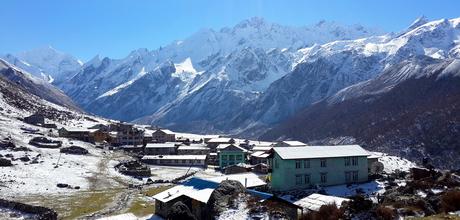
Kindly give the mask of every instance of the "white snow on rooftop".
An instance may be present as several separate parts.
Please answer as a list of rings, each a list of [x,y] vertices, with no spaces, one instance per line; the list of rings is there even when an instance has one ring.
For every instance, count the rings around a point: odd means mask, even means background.
[[[252,173],[246,173],[242,174],[227,175],[218,177],[204,179],[200,178],[193,178],[182,184],[157,194],[153,196],[153,198],[162,202],[167,202],[184,195],[186,196],[204,203],[207,203],[214,189],[217,188],[219,183],[225,180],[235,180],[248,187],[253,187],[265,185],[266,183],[263,181],[256,175]]]
[[[208,143],[228,143],[230,142],[232,138],[213,138],[209,140]]]
[[[302,142],[298,141],[283,141],[280,143],[285,144],[291,146],[305,146],[306,144]]]
[[[315,146],[293,147],[277,147],[273,148],[278,155],[283,159],[292,159],[313,158],[325,158],[338,157],[361,156],[369,156],[370,153],[358,145],[338,145],[336,146]]]
[[[205,150],[210,149],[206,146],[201,144],[192,144],[189,146],[185,146],[187,145],[181,146],[180,147],[179,145],[178,150]]]
[[[235,174],[227,175],[210,178],[208,180],[218,183],[219,183],[225,180],[234,180],[238,181],[244,186],[249,188],[266,185],[266,184],[263,180],[259,178],[259,176],[253,173],[247,172],[249,173]]]
[[[333,204],[335,203],[339,209],[343,201],[349,201],[349,199],[339,197],[323,195],[314,193],[310,195],[295,202],[293,203],[300,206],[305,210],[319,211],[320,207],[324,205]]]
[[[147,143],[145,148],[175,148],[176,146],[182,144],[179,142],[167,142],[165,143]]]
[[[205,160],[207,156],[208,155],[147,155],[142,157],[142,160],[149,159],[167,160],[171,159],[175,159],[182,160],[180,159],[197,160]]]

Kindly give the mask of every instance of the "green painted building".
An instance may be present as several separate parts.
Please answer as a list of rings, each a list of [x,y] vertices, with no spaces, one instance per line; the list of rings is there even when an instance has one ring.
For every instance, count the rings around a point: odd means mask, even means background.
[[[234,144],[220,144],[217,148],[218,153],[219,167],[222,169],[228,166],[241,163],[245,163],[246,161],[246,156],[247,150],[238,146]]]
[[[277,147],[273,148],[271,156],[271,186],[274,191],[284,191],[298,189],[305,189],[313,187],[317,185],[324,186],[363,182],[368,181],[368,164],[367,157],[371,154],[358,145],[345,145],[341,146],[314,146],[292,147]]]

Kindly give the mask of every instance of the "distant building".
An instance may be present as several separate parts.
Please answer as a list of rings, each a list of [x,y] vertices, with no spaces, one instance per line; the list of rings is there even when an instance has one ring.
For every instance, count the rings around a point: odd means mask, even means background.
[[[216,152],[217,145],[218,146],[222,144],[235,144],[235,140],[232,138],[213,138],[211,139],[210,139],[206,142],[208,146],[211,150],[212,152]]]
[[[70,128],[65,128],[63,127],[58,130],[58,132],[60,137],[71,138],[69,139],[74,139],[87,142],[94,142],[90,134],[90,130],[86,129]]]
[[[251,171],[251,166],[249,166],[246,164],[233,164],[235,165],[230,165],[224,168],[223,173],[225,173],[227,175],[231,174],[246,173]]]
[[[316,185],[326,186],[350,183],[364,182],[368,180],[368,162],[367,157],[371,154],[358,145],[345,145],[341,146],[315,146],[293,147],[277,147],[273,148],[270,158],[271,170],[271,186],[274,191],[281,191],[310,188]]]
[[[219,166],[222,170],[223,169],[228,166],[241,163],[245,163],[246,161],[246,156],[247,150],[238,146],[234,144],[222,144],[217,147],[218,154]]]
[[[177,148],[177,154],[182,155],[208,155],[210,152],[210,150],[206,145],[202,144],[192,144],[188,145],[182,145]]]
[[[147,143],[144,149],[144,154],[147,155],[172,155],[177,154],[177,149],[181,143],[175,142],[168,142],[164,143]]]
[[[306,146],[308,145],[304,143],[299,141],[280,141],[276,143],[272,146],[275,147],[297,147]]]
[[[152,133],[152,141],[155,142],[159,143],[170,142],[175,142],[176,140],[175,133],[167,129],[158,129]]]
[[[143,145],[144,139],[144,131],[140,129],[136,128],[129,124],[121,124],[116,134],[117,142],[120,145]]]
[[[256,151],[250,155],[250,164],[252,164],[254,165],[262,163],[267,164],[269,163],[269,161],[268,159],[270,155],[270,153],[268,153],[261,151]]]
[[[150,164],[158,165],[175,166],[199,166],[203,167],[207,166],[206,159],[207,155],[145,155],[147,156],[143,156],[141,160],[145,163]]]
[[[34,114],[24,118],[23,121],[26,123],[34,125],[44,125],[45,123],[45,118],[42,114],[38,113],[36,113]]]

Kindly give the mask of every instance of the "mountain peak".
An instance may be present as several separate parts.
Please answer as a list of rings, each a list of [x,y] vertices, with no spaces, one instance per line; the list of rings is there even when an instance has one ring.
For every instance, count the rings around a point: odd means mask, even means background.
[[[429,22],[429,21],[426,16],[423,15],[419,17],[413,22],[412,23],[407,29],[408,29],[408,31],[412,30]]]
[[[251,18],[244,20],[239,23],[234,27],[237,28],[245,28],[250,27],[257,28],[263,26],[265,26],[269,24],[264,18],[260,17],[251,17]]]

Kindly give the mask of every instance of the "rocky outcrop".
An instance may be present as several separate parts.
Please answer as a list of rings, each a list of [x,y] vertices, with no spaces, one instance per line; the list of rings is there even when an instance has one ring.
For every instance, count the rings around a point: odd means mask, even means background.
[[[207,209],[210,213],[211,216],[218,216],[222,212],[226,210],[230,207],[236,206],[235,202],[239,197],[243,193],[245,193],[245,189],[243,185],[239,182],[234,180],[223,180],[219,185],[212,193],[208,201],[207,205]]]
[[[195,216],[191,213],[190,209],[183,203],[179,201],[178,201],[171,206],[171,208],[168,212],[167,220],[196,220]]]
[[[2,167],[13,166],[11,162],[11,160],[4,158],[0,158],[0,167]]]

